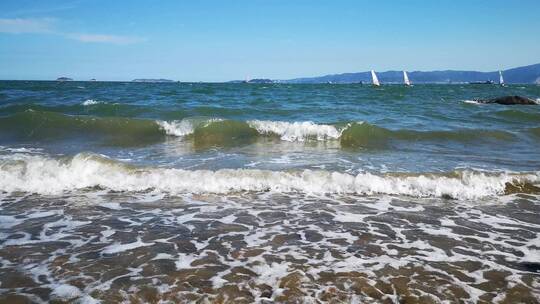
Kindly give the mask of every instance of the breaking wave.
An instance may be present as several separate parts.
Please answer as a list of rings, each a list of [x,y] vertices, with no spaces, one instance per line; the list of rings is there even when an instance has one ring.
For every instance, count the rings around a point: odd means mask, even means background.
[[[350,122],[334,124],[317,124],[311,121],[297,122],[252,120],[247,122],[218,119],[186,119],[179,121],[168,122],[158,121],[159,126],[169,135],[192,138],[196,144],[219,145],[233,144],[240,141],[250,141],[260,137],[273,137],[285,141],[295,142],[316,141],[339,141],[343,147],[383,147],[392,140],[417,141],[421,140],[432,141],[454,141],[463,142],[489,140],[501,140],[506,141],[514,139],[514,135],[508,132],[495,130],[480,130],[470,129],[435,131],[395,130],[388,129],[364,122]]]
[[[187,170],[168,168],[146,167],[136,167],[99,155],[87,153],[81,153],[69,158],[53,158],[40,155],[17,154],[0,156],[0,190],[7,192],[24,192],[44,194],[60,194],[64,192],[98,188],[115,191],[147,191],[151,190],[173,194],[186,193],[225,193],[251,191],[295,192],[321,194],[355,194],[366,195],[377,194],[400,195],[419,197],[443,197],[459,199],[476,199],[497,196],[512,193],[539,193],[540,173],[507,173],[483,172],[468,170],[451,172],[444,174],[384,174],[362,173],[356,175],[320,170],[278,171],[243,169],[224,169],[215,171],[203,170]]]
[[[88,99],[83,102],[82,103],[83,106],[89,106],[94,105],[107,103],[102,101],[92,99]]]
[[[341,135],[344,129],[351,125],[349,124],[344,128],[340,129],[333,125],[317,124],[309,121],[303,122],[268,121],[253,120],[248,122],[248,124],[262,134],[277,134],[282,140],[291,141],[304,141],[308,139],[315,139],[321,141],[331,139],[338,139]]]
[[[85,139],[93,139],[113,145],[142,145],[157,142],[165,138],[165,134],[154,121],[150,120],[135,119],[120,117],[99,117],[79,115],[67,115],[54,112],[48,112],[31,110],[27,110],[12,115],[0,118],[0,138],[12,140],[49,140],[70,138]]]
[[[28,110],[0,118],[0,137],[15,140],[22,139],[43,140],[70,137],[79,137],[99,140],[112,145],[141,145],[163,141],[168,135],[195,141],[195,145],[202,147],[219,146],[230,146],[253,142],[261,138],[271,138],[293,142],[316,141],[338,141],[344,147],[382,148],[392,140],[411,141],[454,141],[458,142],[507,141],[515,139],[514,133],[500,130],[468,129],[423,131],[402,129],[392,130],[364,122],[346,122],[331,124],[318,124],[310,121],[298,122],[252,120],[242,121],[203,117],[194,117],[181,120],[166,121],[120,117],[98,117],[86,115],[69,115],[44,111]]]

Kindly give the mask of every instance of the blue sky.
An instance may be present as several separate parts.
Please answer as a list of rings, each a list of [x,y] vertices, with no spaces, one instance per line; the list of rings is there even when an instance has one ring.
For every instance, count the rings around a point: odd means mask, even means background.
[[[93,78],[101,80],[130,80],[134,78],[166,78],[184,81],[218,81],[261,77],[279,79],[370,70],[400,70],[471,69],[484,71],[503,69],[540,62],[540,0],[482,0],[310,1],[278,0],[224,1],[103,1],[99,0],[57,1],[1,0],[0,5],[0,79],[54,79],[62,75],[82,80]]]

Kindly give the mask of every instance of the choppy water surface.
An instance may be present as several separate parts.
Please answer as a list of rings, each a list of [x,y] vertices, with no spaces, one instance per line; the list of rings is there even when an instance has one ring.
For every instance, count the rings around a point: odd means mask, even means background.
[[[540,99],[539,86],[439,85],[394,86],[251,84],[172,84],[60,82],[4,82],[0,82],[0,302],[30,301],[119,302],[242,302],[463,303],[535,303],[540,302],[540,106],[479,105],[466,101],[504,95],[520,95]]]

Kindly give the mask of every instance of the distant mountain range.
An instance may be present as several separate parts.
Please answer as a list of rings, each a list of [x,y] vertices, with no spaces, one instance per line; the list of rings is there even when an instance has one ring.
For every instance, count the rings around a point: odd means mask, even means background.
[[[497,82],[499,78],[498,71],[488,72],[444,70],[446,71],[430,71],[426,72],[420,71],[414,71],[408,72],[410,80],[414,83],[462,83],[491,80]],[[348,73],[328,75],[317,77],[298,78],[294,79],[276,81],[276,82],[289,83],[357,83],[362,82],[367,83],[371,83],[371,75],[369,71],[364,72]],[[506,70],[502,72],[506,83],[540,83],[540,63]],[[381,83],[403,83],[403,77],[402,71],[388,71],[384,72],[376,72]]]

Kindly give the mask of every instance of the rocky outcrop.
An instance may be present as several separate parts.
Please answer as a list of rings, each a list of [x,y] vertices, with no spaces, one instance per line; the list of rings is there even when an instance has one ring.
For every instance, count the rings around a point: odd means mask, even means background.
[[[73,81],[73,79],[66,77],[60,77],[55,80],[59,81]]]
[[[476,100],[476,102],[486,104],[492,104],[513,105],[537,105],[538,103],[534,100],[524,97],[515,95],[513,96],[505,96],[489,99],[480,100]]]

